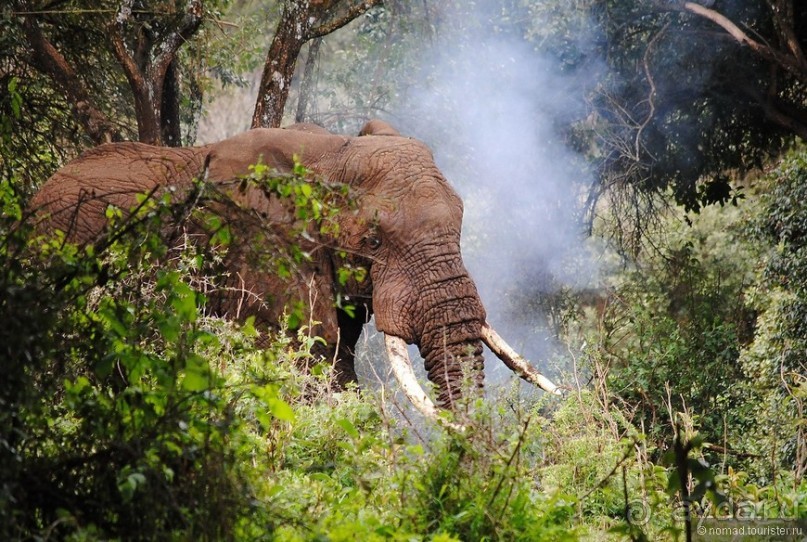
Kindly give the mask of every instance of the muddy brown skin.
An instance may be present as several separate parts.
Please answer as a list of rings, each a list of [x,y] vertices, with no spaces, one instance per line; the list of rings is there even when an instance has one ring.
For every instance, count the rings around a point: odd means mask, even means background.
[[[296,155],[307,168],[326,181],[348,184],[358,206],[339,213],[339,239],[311,246],[312,261],[303,263],[290,284],[258,264],[250,251],[254,225],[231,223],[233,239],[226,262],[236,295],[211,296],[211,308],[220,315],[240,319],[253,315],[261,326],[276,327],[287,302],[306,300],[309,320],[320,323],[312,330],[329,344],[323,354],[334,360],[339,386],[356,381],[353,352],[363,326],[373,313],[379,330],[419,346],[431,381],[437,385],[439,403],[449,407],[459,398],[464,366],[482,386],[482,328],[486,315],[475,286],[461,260],[460,241],[463,207],[460,199],[437,168],[430,150],[418,141],[403,137],[385,122],[373,120],[363,128],[359,137],[338,136],[310,124],[282,129],[256,129],[208,146],[176,149],[133,143],[116,143],[99,146],[66,165],[45,183],[31,203],[45,230],[61,229],[77,244],[94,243],[106,230],[105,208],[111,203],[124,210],[134,207],[137,194],[170,186],[181,191],[202,175],[227,190],[234,178],[249,173],[249,166],[260,160],[280,172],[290,172]],[[244,194],[233,190],[231,196],[273,225],[294,222],[284,206],[268,199],[259,189],[250,187]],[[348,264],[364,266],[369,272],[365,282],[350,281],[343,288],[336,279],[336,270],[346,262],[339,257],[340,250],[347,254]],[[337,296],[346,297],[359,306],[354,318],[336,307]]]

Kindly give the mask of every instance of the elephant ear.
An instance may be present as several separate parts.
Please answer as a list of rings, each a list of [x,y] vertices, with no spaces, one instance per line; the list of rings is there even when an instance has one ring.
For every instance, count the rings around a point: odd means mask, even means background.
[[[373,119],[366,123],[359,133],[359,136],[373,135],[382,136],[396,136],[400,137],[401,135],[396,129],[386,122],[378,119]]]

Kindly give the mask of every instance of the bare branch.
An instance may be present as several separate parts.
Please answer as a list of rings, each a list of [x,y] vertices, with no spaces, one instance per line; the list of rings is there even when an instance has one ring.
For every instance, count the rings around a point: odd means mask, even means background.
[[[643,148],[642,139],[642,133],[647,126],[652,122],[656,112],[656,107],[655,102],[657,89],[650,67],[650,62],[649,60],[655,45],[668,29],[670,23],[666,23],[662,29],[652,37],[648,45],[643,56],[643,67],[647,81],[650,86],[647,99],[648,111],[644,121],[638,125],[636,130],[634,148],[636,161],[640,160],[642,155],[641,152]]]

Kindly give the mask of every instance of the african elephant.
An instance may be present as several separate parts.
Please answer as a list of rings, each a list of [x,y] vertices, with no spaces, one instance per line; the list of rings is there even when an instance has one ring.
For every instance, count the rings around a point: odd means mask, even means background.
[[[363,326],[373,314],[377,328],[384,333],[391,366],[408,397],[423,412],[433,416],[437,409],[417,382],[405,345],[416,343],[424,359],[429,378],[437,387],[439,405],[451,408],[462,392],[460,382],[465,366],[482,387],[483,341],[519,376],[555,394],[559,390],[502,341],[486,322],[486,314],[474,283],[465,268],[459,251],[463,204],[435,164],[430,150],[421,142],[402,136],[385,121],[371,120],[356,138],[336,135],[314,125],[296,125],[282,129],[254,129],[217,143],[189,148],[165,148],[130,142],[105,144],[90,150],[60,169],[41,188],[30,205],[46,229],[60,229],[77,244],[89,243],[102,236],[106,226],[105,211],[110,204],[129,210],[136,204],[136,195],[151,191],[188,189],[194,178],[205,178],[231,195],[238,205],[269,225],[294,222],[279,197],[238,182],[258,160],[282,174],[291,171],[297,159],[324,182],[348,185],[353,205],[337,213],[338,234],[307,246],[310,258],[302,262],[293,282],[283,281],[249,257],[251,228],[233,219],[233,242],[226,261],[230,274],[250,296],[211,298],[211,305],[218,314],[239,318],[254,316],[258,325],[276,327],[284,307],[292,298],[306,300],[311,322],[318,322],[313,331],[327,342],[326,359],[333,359],[338,385],[355,382],[353,351]],[[336,271],[347,263],[367,270],[365,280],[337,281]],[[336,299],[349,299],[359,308],[352,315],[338,307]]]

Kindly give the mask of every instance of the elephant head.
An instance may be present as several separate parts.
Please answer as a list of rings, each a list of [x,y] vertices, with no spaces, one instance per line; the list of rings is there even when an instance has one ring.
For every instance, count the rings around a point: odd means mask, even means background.
[[[236,311],[232,300],[222,299],[218,313],[242,316],[252,315],[265,324],[277,323],[284,304],[293,296],[306,301],[318,335],[325,339],[341,385],[355,380],[352,353],[364,323],[374,314],[377,328],[384,334],[391,365],[405,392],[420,410],[432,416],[437,410],[417,382],[405,346],[415,343],[425,361],[429,379],[437,386],[439,404],[450,408],[461,395],[463,375],[468,374],[477,386],[482,387],[483,342],[521,377],[554,394],[559,390],[505,344],[486,322],[486,314],[475,285],[463,263],[460,249],[463,203],[434,163],[432,153],[422,142],[403,137],[386,122],[370,121],[357,137],[338,136],[312,125],[297,125],[284,129],[255,129],[216,144],[185,149],[160,149],[134,143],[110,144],[94,149],[57,172],[35,197],[31,205],[47,215],[52,227],[73,227],[73,239],[87,243],[102,232],[103,210],[111,200],[123,209],[130,208],[121,193],[139,193],[161,185],[184,185],[203,172],[209,182],[225,184],[248,173],[250,165],[260,161],[281,173],[291,171],[297,159],[324,182],[348,185],[354,204],[337,214],[339,229],[333,238],[313,243],[300,280],[290,287],[254,264],[248,256],[250,231],[233,224],[243,243],[227,262],[231,272],[258,301]],[[269,222],[284,223],[284,207],[255,188],[232,194],[241,206],[254,210]],[[343,284],[336,279],[337,270],[346,264],[368,270],[365,281],[350,280]],[[348,299],[361,309],[351,315],[337,307],[335,299]],[[79,220],[55,219],[78,207]],[[81,201],[79,195],[93,193],[93,202]]]

